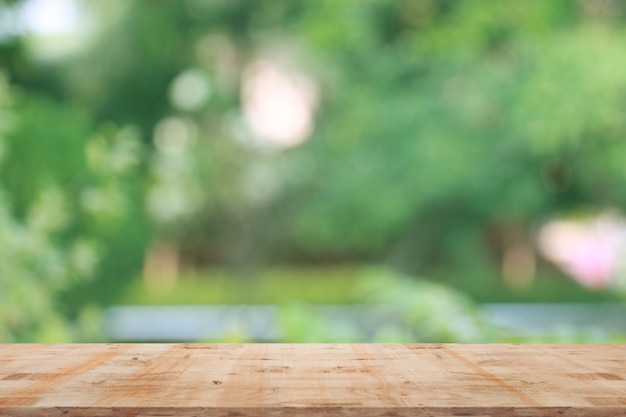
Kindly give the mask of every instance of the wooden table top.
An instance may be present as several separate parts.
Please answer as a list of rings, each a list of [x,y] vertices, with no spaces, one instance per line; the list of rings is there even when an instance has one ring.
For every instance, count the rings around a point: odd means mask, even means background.
[[[0,416],[82,416],[217,416],[221,417],[266,416],[480,416],[626,416],[626,345],[390,344],[72,344],[66,345],[0,344]]]

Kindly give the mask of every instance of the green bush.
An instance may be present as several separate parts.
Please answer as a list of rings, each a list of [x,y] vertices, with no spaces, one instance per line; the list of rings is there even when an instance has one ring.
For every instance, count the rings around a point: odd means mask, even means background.
[[[352,290],[358,294],[362,304],[369,306],[378,313],[386,324],[372,323],[369,329],[359,329],[343,325],[339,326],[315,310],[314,306],[297,303],[284,306],[281,310],[281,328],[286,342],[402,342],[408,343],[427,342],[485,342],[493,340],[498,331],[475,303],[463,293],[444,285],[402,276],[387,269],[379,268],[363,269],[359,285]]]

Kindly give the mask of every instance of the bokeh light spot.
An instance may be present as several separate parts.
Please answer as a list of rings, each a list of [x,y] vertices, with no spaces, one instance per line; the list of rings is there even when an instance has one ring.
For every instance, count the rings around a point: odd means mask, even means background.
[[[266,60],[261,60],[253,63],[246,71],[244,77],[242,95],[243,108],[245,119],[253,133],[263,140],[280,148],[287,148],[299,145],[309,138],[313,130],[313,118],[318,96],[316,85],[311,78],[303,74],[286,71],[273,62]]]
[[[170,88],[169,95],[172,105],[179,110],[188,111],[195,111],[201,109],[208,101],[212,92],[210,80],[207,73],[200,69],[188,69],[177,76],[174,80]]]

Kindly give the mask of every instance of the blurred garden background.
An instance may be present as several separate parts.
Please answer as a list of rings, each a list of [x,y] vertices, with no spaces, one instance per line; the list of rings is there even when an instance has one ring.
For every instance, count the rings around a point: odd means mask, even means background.
[[[626,3],[616,0],[297,0],[0,0],[0,342],[187,341],[396,342],[595,342],[626,341],[626,80]]]

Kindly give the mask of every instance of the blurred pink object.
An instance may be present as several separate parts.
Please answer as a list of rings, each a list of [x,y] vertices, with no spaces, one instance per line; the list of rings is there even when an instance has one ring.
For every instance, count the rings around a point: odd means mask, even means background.
[[[600,289],[608,287],[616,277],[620,268],[620,255],[626,247],[626,225],[622,217],[615,213],[611,212],[602,214],[589,220],[573,221],[554,221],[547,224],[540,230],[538,242],[540,251],[545,257],[556,264],[565,272],[572,276],[578,282],[589,289]]]
[[[611,283],[616,264],[616,248],[606,241],[600,236],[588,236],[581,240],[571,253],[571,257],[563,265],[564,269],[568,272],[579,282],[583,285],[590,288],[597,289],[605,288]]]

